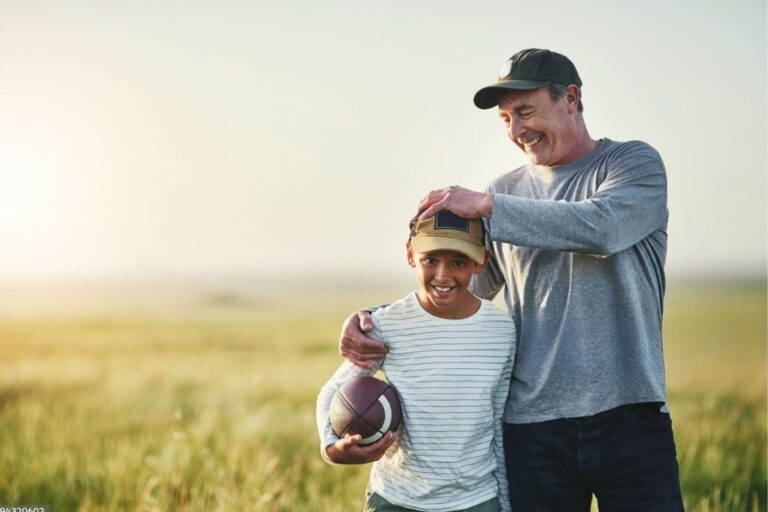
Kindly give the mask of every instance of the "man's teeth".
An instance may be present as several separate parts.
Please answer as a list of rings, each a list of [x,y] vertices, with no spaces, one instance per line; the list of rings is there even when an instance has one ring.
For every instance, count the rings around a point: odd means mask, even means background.
[[[526,147],[527,148],[529,148],[535,145],[542,139],[542,135],[541,135],[536,138],[532,140],[530,140],[520,139],[520,143]]]

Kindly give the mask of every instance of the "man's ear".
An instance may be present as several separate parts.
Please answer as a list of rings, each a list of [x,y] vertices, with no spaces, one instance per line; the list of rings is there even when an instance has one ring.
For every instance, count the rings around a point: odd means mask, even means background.
[[[415,263],[413,251],[409,240],[406,244],[407,254],[407,259],[408,263],[410,266],[415,268]]]
[[[574,84],[569,84],[566,89],[565,96],[568,106],[569,112],[573,113],[578,111],[578,106],[580,98],[580,91],[579,87]]]
[[[488,263],[490,257],[490,253],[487,249],[485,252],[485,257],[483,263],[479,265],[476,265],[474,271],[473,269],[473,274],[478,275],[483,272]]]

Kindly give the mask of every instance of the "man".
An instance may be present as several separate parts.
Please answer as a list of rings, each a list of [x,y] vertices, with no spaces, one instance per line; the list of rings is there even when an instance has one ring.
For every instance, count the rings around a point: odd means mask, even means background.
[[[645,143],[591,139],[584,121],[580,77],[569,58],[547,50],[531,49],[518,52],[506,63],[497,82],[478,91],[473,102],[481,109],[497,108],[510,139],[529,157],[529,163],[495,180],[484,194],[455,186],[430,192],[419,205],[422,219],[444,209],[469,218],[483,217],[487,223],[493,257],[485,272],[473,282],[473,292],[488,299],[503,289],[507,306],[518,327],[518,354],[504,417],[504,440],[511,503],[514,510],[589,511],[593,493],[602,511],[683,511],[671,421],[666,406],[661,333],[668,218],[665,169],[657,152]],[[349,317],[342,334],[340,353],[361,366],[382,355],[383,349],[360,331],[369,329],[369,318],[363,313]]]

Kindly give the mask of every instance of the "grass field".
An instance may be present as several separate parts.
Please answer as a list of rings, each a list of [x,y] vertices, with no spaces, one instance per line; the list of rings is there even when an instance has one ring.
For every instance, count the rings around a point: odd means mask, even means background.
[[[348,301],[306,313],[231,307],[186,314],[104,314],[81,317],[46,315],[4,318],[0,325],[0,504],[48,504],[52,511],[335,511],[360,510],[368,467],[329,467],[320,460],[314,425],[315,392],[339,362],[335,346],[341,320],[357,301]],[[763,290],[732,291],[703,289],[669,295],[665,315],[665,343],[669,399],[673,415],[687,511],[766,511],[766,298]]]

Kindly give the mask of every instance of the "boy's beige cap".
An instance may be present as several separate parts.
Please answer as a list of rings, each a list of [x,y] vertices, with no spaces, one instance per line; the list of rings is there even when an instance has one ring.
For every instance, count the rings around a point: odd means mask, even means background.
[[[410,243],[415,252],[420,253],[442,250],[450,250],[459,252],[467,256],[479,264],[485,262],[486,252],[482,222],[480,219],[466,219],[446,210],[442,210],[434,216],[417,222],[412,226]]]

